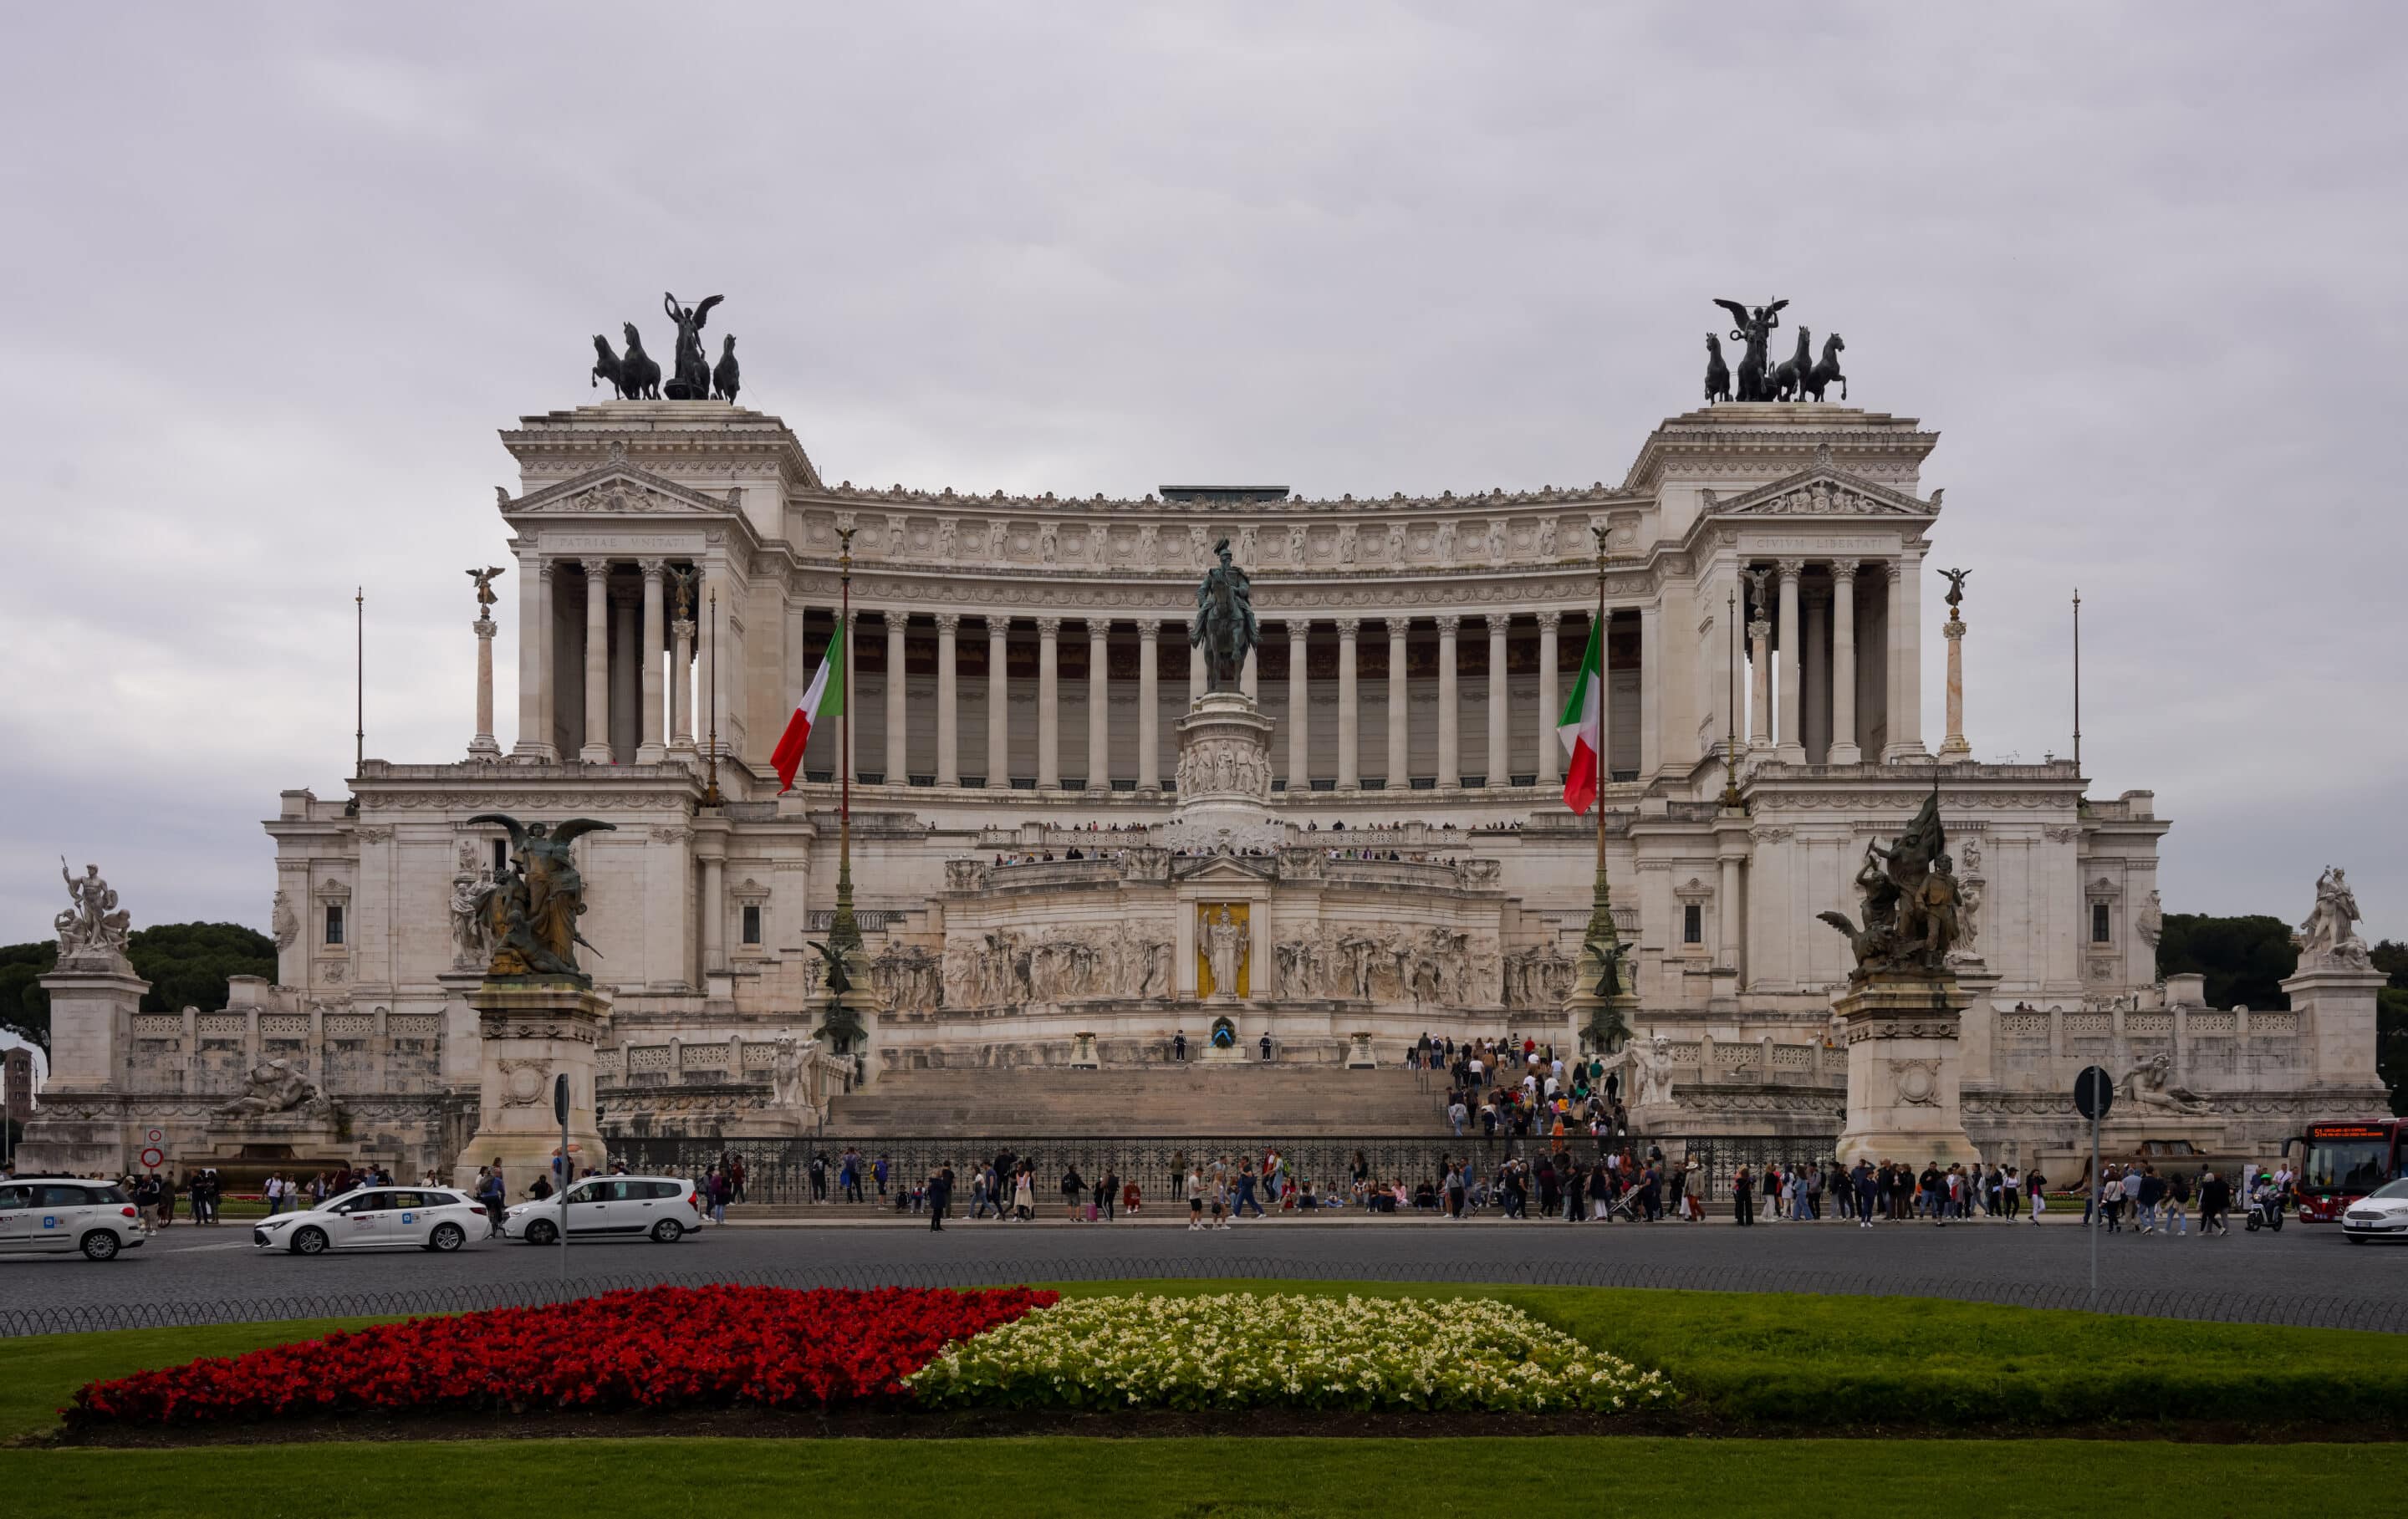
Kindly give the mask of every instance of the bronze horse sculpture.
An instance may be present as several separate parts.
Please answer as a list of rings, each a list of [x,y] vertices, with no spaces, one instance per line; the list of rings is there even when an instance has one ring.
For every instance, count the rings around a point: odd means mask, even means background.
[[[621,360],[621,394],[627,399],[660,399],[660,366],[644,352],[636,326],[628,322],[622,325],[627,348]]]
[[[1772,379],[1773,399],[1785,401],[1801,398],[1805,380],[1813,366],[1811,351],[1811,329],[1802,325],[1799,328],[1797,346],[1792,357],[1775,369]]]
[[[613,385],[615,397],[624,398],[624,373],[619,357],[611,349],[603,335],[596,334],[593,338],[596,355],[595,364],[591,371],[589,388],[597,388],[600,381],[607,380]]]
[[[1810,370],[1802,382],[1802,391],[1815,402],[1824,402],[1827,386],[1835,381],[1841,385],[1842,401],[1847,399],[1847,378],[1842,373],[1837,355],[1846,348],[1840,335],[1834,334],[1827,337],[1821,361]]]
[[[1709,361],[1705,380],[1705,399],[1709,404],[1731,399],[1731,376],[1722,353],[1720,338],[1710,331],[1705,337]]]

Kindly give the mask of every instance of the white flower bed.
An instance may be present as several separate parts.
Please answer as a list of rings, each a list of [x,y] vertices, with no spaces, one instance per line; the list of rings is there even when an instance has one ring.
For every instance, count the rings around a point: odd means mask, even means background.
[[[1674,1394],[1656,1371],[1642,1371],[1495,1300],[1235,1294],[1207,1297],[1117,1297],[1068,1299],[953,1346],[908,1380],[924,1402],[935,1406],[1230,1409],[1285,1408],[1502,1412],[1632,1411],[1670,1403]]]

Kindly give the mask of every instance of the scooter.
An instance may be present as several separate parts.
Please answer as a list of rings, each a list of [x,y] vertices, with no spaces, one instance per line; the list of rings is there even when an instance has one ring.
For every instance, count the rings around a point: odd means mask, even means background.
[[[2279,1232],[2283,1225],[2283,1215],[2279,1199],[2272,1197],[2257,1199],[2251,1205],[2245,1223],[2246,1231],[2255,1232],[2262,1226],[2273,1232]]]

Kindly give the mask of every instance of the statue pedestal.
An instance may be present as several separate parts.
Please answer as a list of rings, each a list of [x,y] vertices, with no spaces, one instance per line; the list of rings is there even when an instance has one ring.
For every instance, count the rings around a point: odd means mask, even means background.
[[[2334,956],[2304,956],[2300,969],[2279,983],[2286,995],[2310,1054],[2313,1079],[2319,1086],[2340,1089],[2332,1094],[2344,1102],[2359,1101],[2368,1119],[2387,1116],[2384,1089],[2376,1069],[2378,992],[2388,983],[2386,974]]]
[[[1960,1023],[1968,998],[1954,978],[1884,972],[1855,982],[1834,1007],[1848,1054],[1848,1082],[1844,1124],[1836,1150],[1842,1167],[1852,1167],[1858,1161],[1978,1165],[1981,1156],[1964,1128],[1960,1102]]]
[[[472,996],[480,1031],[479,1125],[458,1158],[454,1182],[472,1186],[479,1168],[499,1161],[510,1202],[521,1201],[538,1175],[551,1175],[563,1127],[553,1113],[554,1077],[566,1075],[569,1082],[568,1162],[554,1183],[588,1169],[603,1170],[607,1160],[595,1113],[595,1052],[610,1003],[576,978],[535,977],[484,980]]]
[[[50,1074],[15,1154],[18,1174],[122,1175],[135,1167],[140,1147],[130,1143],[118,1074],[131,1040],[131,1021],[149,987],[122,956],[111,953],[66,957],[38,983],[50,997],[51,1020]]]
[[[1071,1068],[1100,1068],[1096,1034],[1092,1032],[1078,1032],[1073,1034],[1073,1046],[1068,1064]]]
[[[1233,853],[1276,849],[1286,840],[1285,825],[1269,814],[1270,738],[1276,725],[1241,692],[1221,691],[1204,694],[1174,725],[1178,736],[1177,804],[1173,819],[1161,829],[1160,840],[1166,847],[1207,854],[1224,847]]]
[[[1356,1031],[1349,1036],[1349,1047],[1345,1062],[1347,1068],[1376,1068],[1377,1063],[1372,1044],[1373,1033],[1367,1031]]]

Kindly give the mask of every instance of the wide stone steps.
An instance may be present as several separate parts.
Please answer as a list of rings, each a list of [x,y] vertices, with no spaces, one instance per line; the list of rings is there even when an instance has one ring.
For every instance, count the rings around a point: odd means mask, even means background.
[[[939,1137],[1127,1135],[1425,1135],[1440,1130],[1442,1079],[1404,1069],[1352,1070],[1335,1067],[1228,1067],[1125,1069],[992,1068],[917,1069],[884,1074],[867,1091],[835,1099],[827,1126],[830,1135]]]

